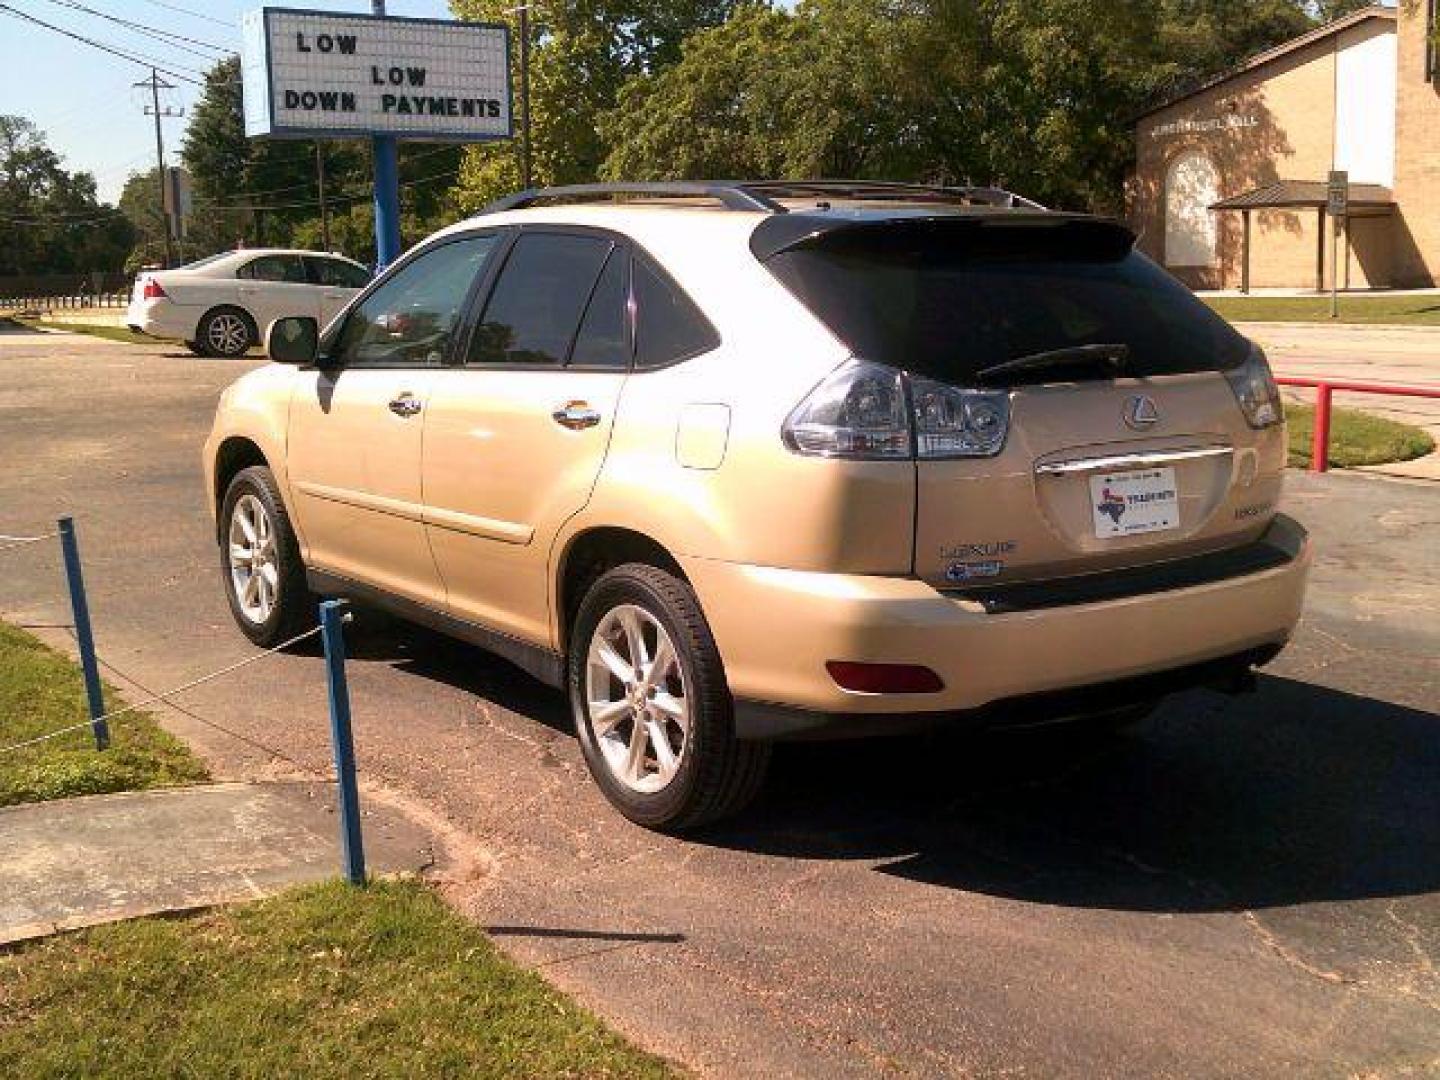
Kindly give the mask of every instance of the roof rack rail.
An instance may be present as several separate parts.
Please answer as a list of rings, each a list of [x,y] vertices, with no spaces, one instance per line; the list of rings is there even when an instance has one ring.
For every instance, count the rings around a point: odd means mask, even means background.
[[[836,180],[690,181],[581,184],[529,189],[494,201],[478,213],[482,215],[549,204],[596,202],[628,197],[640,199],[680,199],[709,198],[732,210],[784,213],[789,209],[778,200],[807,198],[859,201],[900,201],[1009,208],[1044,209],[1040,204],[1000,188],[988,186],[949,187],[897,182]]]
[[[1040,204],[1004,189],[991,186],[945,186],[886,181],[826,180],[790,181],[786,180],[745,182],[742,186],[747,190],[776,199],[791,198],[827,197],[855,201],[907,201],[959,205],[978,205],[1011,208],[1043,209]]]
[[[749,193],[742,184],[695,181],[667,182],[595,183],[529,189],[500,199],[486,206],[480,213],[485,214],[526,208],[546,203],[574,203],[602,201],[620,196],[655,199],[712,198],[728,209],[784,213],[785,207],[763,196]]]

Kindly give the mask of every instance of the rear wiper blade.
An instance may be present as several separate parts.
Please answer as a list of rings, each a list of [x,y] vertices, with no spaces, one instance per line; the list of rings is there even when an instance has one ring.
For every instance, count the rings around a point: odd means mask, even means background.
[[[983,380],[995,376],[1025,371],[1090,363],[1103,365],[1117,373],[1125,368],[1130,352],[1129,346],[1123,343],[1072,346],[1028,354],[984,368],[976,373],[976,377]]]

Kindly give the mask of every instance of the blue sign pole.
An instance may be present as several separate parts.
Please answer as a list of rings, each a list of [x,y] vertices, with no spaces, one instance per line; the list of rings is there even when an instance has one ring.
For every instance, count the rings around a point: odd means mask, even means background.
[[[349,696],[346,675],[343,624],[346,619],[343,601],[328,600],[321,603],[319,612],[326,663],[333,747],[336,766],[345,877],[353,884],[364,885],[366,879]]]
[[[401,245],[400,228],[398,142],[393,135],[373,135],[372,140],[375,226],[377,259],[376,272],[384,269],[399,257]],[[372,13],[377,16],[385,16],[385,0],[372,0]]]
[[[58,527],[68,588],[70,595],[74,628],[82,668],[93,735],[97,750],[106,750],[110,742],[108,726],[104,718],[104,698],[93,638],[77,540],[72,518],[68,517],[59,518]]]

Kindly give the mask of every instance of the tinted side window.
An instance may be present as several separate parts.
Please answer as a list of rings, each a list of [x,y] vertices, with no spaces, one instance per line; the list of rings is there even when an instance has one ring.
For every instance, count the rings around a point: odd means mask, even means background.
[[[312,282],[323,286],[356,289],[364,288],[371,276],[364,269],[339,259],[307,256],[305,262]]]
[[[645,259],[635,258],[633,272],[633,288],[636,310],[636,367],[653,368],[689,358],[717,347],[721,343],[718,334],[697,307],[671,279]]]
[[[303,284],[308,282],[301,258],[293,255],[267,255],[258,257],[238,269],[237,276],[243,278],[263,281],[294,283]]]
[[[569,361],[572,366],[597,367],[624,370],[628,368],[631,356],[628,326],[629,275],[628,270],[629,259],[624,249],[616,249],[609,257],[592,294]]]
[[[438,366],[444,362],[461,308],[497,237],[476,236],[445,243],[415,258],[368,296],[347,317],[333,351],[341,362],[350,365],[395,366]]]
[[[561,364],[571,349],[584,308],[612,244],[597,237],[528,232],[517,239],[500,274],[470,346],[467,364]]]

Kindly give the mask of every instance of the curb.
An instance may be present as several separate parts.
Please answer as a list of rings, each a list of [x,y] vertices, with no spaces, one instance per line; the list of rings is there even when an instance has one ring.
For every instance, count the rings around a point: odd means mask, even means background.
[[[1388,332],[1401,331],[1435,335],[1440,336],[1440,325],[1430,324],[1374,323],[1315,321],[1250,321],[1228,320],[1235,328],[1278,331],[1295,330],[1325,330],[1349,332],[1382,331]]]

